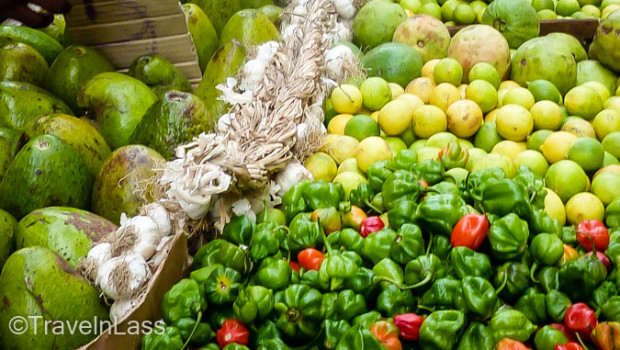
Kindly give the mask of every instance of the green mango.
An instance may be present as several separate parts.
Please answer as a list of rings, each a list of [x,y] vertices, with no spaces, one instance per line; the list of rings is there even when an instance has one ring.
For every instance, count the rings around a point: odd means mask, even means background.
[[[23,133],[12,129],[4,128],[0,128],[0,181],[1,183],[5,173],[19,149],[23,143]]]
[[[217,50],[209,62],[206,68],[201,81],[194,94],[207,104],[207,108],[209,113],[212,117],[217,119],[228,111],[230,105],[226,102],[218,99],[222,91],[215,88],[219,84],[224,84],[229,76],[236,76],[238,71],[245,61],[246,57],[246,47],[235,39],[226,43]]]
[[[61,113],[73,115],[71,109],[61,100],[47,91],[34,85],[22,82],[4,81],[0,81],[0,127],[6,127],[22,131],[26,124],[27,124],[39,116],[56,113]]]
[[[177,91],[169,91],[149,108],[131,136],[130,143],[144,145],[153,149],[169,160],[174,158],[177,146],[188,143],[202,132],[212,132],[216,121],[208,114],[205,104],[194,94]]]
[[[226,0],[225,6],[220,0],[192,0],[188,2],[198,5],[209,18],[219,36],[222,30],[228,21],[237,11],[241,10],[240,0]]]
[[[21,218],[36,209],[49,206],[69,206],[83,209],[88,208],[93,179],[79,154],[71,147],[58,138],[52,135],[40,135],[29,141],[17,154],[8,169],[0,186],[0,205],[17,219]]]
[[[60,257],[51,250],[44,247],[28,247],[15,252],[6,262],[0,276],[0,298],[3,302],[0,307],[0,348],[16,350],[46,350],[75,349],[95,338],[102,329],[96,323],[109,319],[108,310],[99,297],[100,292]],[[91,332],[69,331],[68,327],[80,326],[81,322],[89,323]],[[25,326],[23,335],[12,332],[10,326]],[[21,324],[9,322],[16,317],[22,317],[26,322]],[[59,327],[59,322],[65,327],[63,333]],[[52,324],[47,322],[60,321]]]
[[[125,213],[130,217],[138,214],[141,207],[147,203],[155,200],[149,180],[155,177],[155,169],[162,169],[166,160],[155,151],[143,145],[128,145],[115,150],[104,162],[99,175],[95,180],[92,193],[91,211],[109,220],[115,224],[119,224],[121,213]]]
[[[77,117],[61,114],[54,114],[41,117],[28,124],[25,128],[25,133],[29,139],[45,134],[49,134],[54,135],[73,148],[81,157],[85,165],[88,169],[93,179],[99,174],[103,162],[109,155],[111,151],[105,140],[97,130],[88,122]]]
[[[511,49],[516,49],[527,40],[538,37],[540,29],[540,22],[536,12],[528,0],[496,0],[488,5],[481,18],[481,23],[492,26],[503,34],[507,41]]]
[[[65,260],[71,267],[75,268],[80,258],[85,258],[93,245],[99,242],[107,235],[116,231],[118,227],[106,219],[86,211],[68,207],[49,207],[33,211],[19,221],[15,234],[15,243],[16,249],[37,246],[49,248]],[[2,219],[0,215],[0,225]]]
[[[191,86],[188,80],[176,66],[166,59],[158,55],[146,55],[136,58],[131,64],[128,71],[128,75],[141,81],[152,89],[158,97],[171,90],[178,90],[186,92],[191,92]]]
[[[33,48],[23,43],[11,43],[0,48],[0,80],[9,80],[30,83],[39,86],[43,84],[45,75],[50,68],[44,58]]]
[[[71,45],[72,41],[68,30],[66,30],[66,22],[63,14],[55,14],[53,22],[47,26],[43,28],[38,28],[38,30],[50,36],[57,41],[64,47]]]
[[[70,106],[73,111],[78,115],[82,115],[85,111],[77,105],[77,96],[82,86],[85,82],[99,73],[108,72],[113,72],[114,68],[106,58],[93,48],[86,46],[70,46],[63,50],[54,61],[45,77],[44,87],[57,96]]]
[[[51,36],[41,31],[25,26],[0,25],[0,43],[5,44],[15,42],[22,42],[32,47],[40,53],[44,57],[48,64],[52,64],[57,55],[63,50],[63,46]]]
[[[187,3],[182,6],[186,19],[188,30],[194,43],[199,60],[201,71],[205,70],[207,65],[213,54],[217,49],[219,45],[219,40],[218,35],[209,18],[198,5],[191,3]]]
[[[274,5],[266,5],[259,8],[258,7],[258,11],[262,13],[278,28],[279,28],[282,20],[282,15],[283,11],[282,7],[281,7]]]
[[[220,36],[220,44],[223,45],[232,40],[237,40],[247,47],[261,44],[270,41],[280,41],[280,33],[276,27],[267,16],[255,9],[246,9],[238,12],[230,18],[223,29]]]
[[[130,136],[146,111],[156,100],[157,96],[147,85],[136,79],[124,74],[113,72],[105,72],[96,75],[83,84],[77,98],[78,106],[85,108],[92,113],[101,126],[101,134],[112,149],[127,145]]]
[[[17,221],[12,215],[5,211],[0,209],[0,271],[4,265],[6,261],[15,249],[15,241],[14,237],[15,231],[17,227]]]
[[[240,4],[242,9],[246,9],[250,8],[257,9],[264,6],[270,5],[274,5],[274,4],[273,0],[240,0]]]

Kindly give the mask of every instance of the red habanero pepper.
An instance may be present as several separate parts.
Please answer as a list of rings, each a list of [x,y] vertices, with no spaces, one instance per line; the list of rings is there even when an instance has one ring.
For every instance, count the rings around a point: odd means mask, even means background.
[[[549,325],[556,329],[561,331],[566,337],[569,341],[570,342],[577,342],[577,339],[575,335],[565,324],[559,323],[553,323]]]
[[[378,231],[382,229],[385,225],[379,216],[371,216],[366,218],[361,222],[359,230],[361,236],[365,238],[370,234]]]
[[[227,344],[236,343],[242,345],[248,345],[249,341],[249,331],[244,324],[240,322],[235,319],[226,319],[222,324],[221,328],[217,330],[216,340],[220,348],[224,348]]]
[[[451,236],[451,242],[453,247],[464,246],[474,250],[477,250],[485,238],[489,229],[489,222],[485,214],[467,214],[460,219],[453,229]]]
[[[603,263],[609,272],[610,260],[604,253],[600,251],[596,251],[596,257],[597,257],[599,261]],[[593,252],[589,252],[585,255],[589,256],[593,254]]]
[[[342,223],[343,227],[353,228],[354,229],[359,230],[361,224],[363,220],[367,218],[366,213],[360,208],[352,204],[350,210],[342,215]]]
[[[300,264],[298,262],[294,261],[289,261],[289,265],[292,271],[299,272],[300,270]]]
[[[554,349],[555,350],[584,350],[584,349],[579,343],[573,342],[567,342],[569,343],[561,344],[557,344]]]
[[[576,236],[578,241],[586,250],[591,251],[593,250],[593,242],[597,250],[604,250],[608,247],[610,240],[609,232],[602,221],[595,219],[590,220],[584,220],[578,224]]]
[[[379,320],[370,326],[370,330],[373,335],[379,340],[386,349],[391,350],[402,350],[402,344],[399,338],[399,330],[392,322],[385,320]]]
[[[596,314],[586,303],[577,303],[570,306],[565,313],[564,322],[571,331],[577,332],[580,337],[584,340],[589,341],[592,330],[597,326],[598,322]]]
[[[299,252],[297,258],[300,266],[308,270],[314,270],[318,271],[325,257],[323,253],[313,248],[307,248]]]
[[[394,324],[398,327],[400,336],[403,339],[412,341],[413,340],[419,340],[419,335],[420,329],[422,325],[425,320],[425,316],[420,316],[414,313],[406,313],[404,314],[394,315],[393,320]]]

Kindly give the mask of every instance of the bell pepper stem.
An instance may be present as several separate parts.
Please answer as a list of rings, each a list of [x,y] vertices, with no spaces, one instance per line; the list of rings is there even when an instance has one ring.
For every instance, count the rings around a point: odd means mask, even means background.
[[[588,348],[583,341],[580,336],[578,332],[575,332],[575,335],[578,341],[581,345],[583,348],[584,349],[588,349]]]
[[[183,345],[181,349],[181,350],[186,349],[194,334],[197,329],[197,328],[202,317],[202,311],[199,311],[197,317],[196,321],[191,333],[186,341]]]
[[[325,234],[321,234],[322,239],[325,246],[330,257],[334,256],[332,247],[331,246]],[[320,220],[319,218],[317,222],[319,223],[320,226]]]
[[[413,285],[403,286],[400,287],[401,290],[405,290],[414,289],[421,287],[425,285],[429,282],[430,282],[433,277],[434,273],[430,272],[432,273],[428,273],[423,280]]]
[[[370,201],[366,200],[365,199],[364,204],[365,204],[371,209],[376,212],[379,213],[383,212],[377,208],[373,205],[372,204]]]
[[[540,282],[535,278],[535,273],[538,266],[539,265],[535,262],[534,262],[530,270],[530,277],[533,282],[537,284]]]
[[[496,294],[498,294],[499,296],[499,294],[505,287],[507,283],[508,279],[508,275],[506,274],[504,274],[504,277],[502,282],[498,288],[497,287]]]
[[[429,235],[429,241],[426,251],[425,255],[427,255],[428,256],[430,252],[432,245],[433,239],[433,235],[431,232]]]
[[[418,304],[418,309],[419,309],[431,312],[431,313],[435,311],[433,308],[429,307],[424,305]]]

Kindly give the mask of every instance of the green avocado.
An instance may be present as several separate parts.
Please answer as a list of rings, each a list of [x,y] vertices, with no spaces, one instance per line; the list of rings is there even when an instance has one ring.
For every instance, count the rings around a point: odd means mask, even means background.
[[[141,207],[148,202],[155,201],[149,181],[155,177],[155,169],[162,169],[166,160],[157,152],[143,145],[128,145],[115,150],[104,162],[99,175],[96,179],[93,187],[91,208],[92,212],[101,216],[119,225],[121,213],[125,213],[129,216],[137,215]]]
[[[25,133],[29,139],[45,134],[50,134],[57,137],[76,150],[91,174],[93,179],[98,175],[103,162],[109,155],[112,152],[106,142],[98,131],[88,122],[77,117],[61,114],[54,114],[41,117],[28,124],[25,128]]]
[[[191,92],[191,86],[188,80],[176,66],[166,59],[158,55],[145,55],[137,58],[132,62],[129,68],[128,75],[141,81],[152,89],[158,97],[171,90],[178,90],[187,92]]]
[[[240,0],[227,0],[224,7],[220,0],[192,0],[188,2],[198,5],[209,18],[218,35],[221,33],[223,28],[228,21],[237,11],[241,10]]]
[[[130,139],[130,143],[144,145],[153,149],[169,160],[174,158],[177,146],[188,143],[202,132],[212,132],[216,123],[210,116],[203,101],[193,94],[177,91],[169,91],[150,107],[136,128]]]
[[[40,135],[29,141],[17,154],[8,169],[0,186],[0,204],[2,208],[12,214],[16,219],[20,219],[35,209],[51,206],[69,206],[83,209],[88,208],[93,179],[79,154],[71,147],[58,138],[52,135]]]
[[[100,132],[111,148],[115,149],[127,145],[130,136],[148,108],[156,101],[157,97],[150,88],[139,80],[117,72],[105,72],[96,75],[85,83],[78,94],[77,101],[79,106],[87,109],[89,114],[92,114],[101,126]]]
[[[12,161],[15,156],[23,144],[24,140],[23,133],[12,129],[4,128],[0,128],[0,181],[1,183],[5,173]]]
[[[99,298],[100,291],[93,286],[83,277],[60,257],[51,250],[44,247],[30,247],[15,251],[6,262],[0,276],[0,311],[0,348],[16,350],[46,350],[75,349],[95,338],[103,327],[94,324],[109,319],[108,309]],[[26,321],[23,335],[11,332],[10,321],[16,317],[23,317]],[[68,328],[87,323],[91,325],[91,332],[70,332]],[[60,321],[51,324],[47,323],[47,333],[45,330],[46,322]],[[57,328],[58,332],[53,332],[54,326],[61,327],[65,328]]]
[[[66,30],[66,22],[63,14],[55,14],[53,22],[46,27],[37,29],[50,36],[57,41],[64,47],[71,45],[72,40],[68,30]]]
[[[0,48],[0,80],[6,80],[30,83],[38,86],[42,86],[45,75],[50,68],[44,58],[33,48],[23,43],[11,43]]]
[[[34,246],[40,246],[49,248],[65,260],[70,265],[75,268],[79,260],[87,255],[92,246],[97,243],[108,234],[115,232],[118,227],[106,219],[84,210],[67,207],[48,207],[33,211],[19,221],[15,235],[15,244],[17,249]],[[0,216],[0,234],[2,225],[2,216]]]
[[[0,43],[5,44],[15,42],[22,42],[32,47],[40,53],[44,57],[48,64],[52,64],[57,55],[63,50],[63,46],[51,36],[41,31],[25,26],[0,25]]]
[[[188,28],[195,46],[198,57],[201,70],[204,71],[213,53],[217,50],[219,43],[218,35],[209,18],[199,6],[191,3],[187,3],[182,6],[185,15]]]
[[[270,41],[280,41],[280,34],[277,28],[267,16],[255,9],[246,9],[238,12],[232,16],[223,29],[220,36],[220,44],[222,45],[234,39],[239,41],[247,47],[261,44]]]
[[[0,127],[6,127],[22,131],[26,124],[38,117],[49,114],[58,113],[73,115],[71,109],[61,100],[47,91],[34,85],[22,82],[4,81],[0,81]]]
[[[78,115],[82,115],[85,111],[77,105],[77,96],[82,86],[85,82],[99,73],[108,72],[113,72],[114,68],[106,58],[93,48],[85,46],[70,46],[63,50],[57,57],[52,64],[45,78],[44,87],[63,100]]]
[[[15,249],[15,241],[14,237],[17,226],[17,222],[13,216],[7,212],[0,209],[0,271],[4,264],[9,257]]]

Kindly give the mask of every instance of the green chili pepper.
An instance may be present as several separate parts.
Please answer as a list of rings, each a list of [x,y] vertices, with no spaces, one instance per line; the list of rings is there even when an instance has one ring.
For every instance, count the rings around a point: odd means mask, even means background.
[[[560,237],[563,232],[563,228],[559,220],[552,218],[548,215],[544,209],[534,209],[531,218],[529,221],[529,228],[530,232],[534,235],[540,233],[552,233]]]
[[[593,293],[592,297],[588,304],[595,309],[599,309],[610,297],[618,295],[618,291],[616,286],[615,281],[605,280],[607,281],[602,282]]]
[[[207,323],[200,323],[196,324],[196,319],[190,318],[181,318],[172,325],[177,328],[181,334],[181,338],[187,343],[195,346],[199,346],[207,343],[215,336],[215,332],[212,330],[211,326]]]
[[[505,216],[511,213],[513,213],[526,220],[532,218],[532,209],[526,189],[511,179],[502,179],[484,185],[482,191],[482,200],[478,205],[481,211],[501,216]]]
[[[439,195],[428,196],[418,205],[416,213],[416,222],[423,231],[441,235],[450,236],[454,226],[464,214],[466,209],[466,205],[464,201],[461,197],[450,194],[437,194]]]
[[[482,192],[485,186],[498,181],[507,177],[505,171],[501,168],[496,167],[470,172],[464,182],[464,187],[463,191],[470,202],[482,202]]]
[[[391,228],[398,230],[404,225],[409,224],[413,224],[415,220],[415,215],[417,208],[417,202],[412,200],[399,200],[394,203],[392,208],[388,212],[388,220]]]
[[[324,235],[323,230],[319,223],[311,221],[311,214],[307,213],[299,213],[289,224],[288,246],[291,252],[295,254],[304,249],[309,248],[321,248],[322,238]]]
[[[498,289],[500,289],[502,284],[506,286],[499,292],[499,296],[508,301],[513,301],[520,296],[530,285],[530,271],[526,265],[516,262],[507,262],[497,268],[494,280],[494,286]]]
[[[351,324],[354,326],[359,325],[363,328],[366,329],[370,328],[370,326],[383,317],[382,316],[378,311],[374,310],[367,312],[358,316],[354,318]]]
[[[152,330],[141,338],[141,350],[173,350],[182,349],[184,345],[180,332],[176,327],[166,327],[163,333],[159,333],[154,330]]]
[[[487,280],[490,280],[493,274],[490,260],[488,256],[482,253],[479,253],[467,247],[462,246],[453,248],[450,254],[450,261],[454,273],[460,280],[467,276],[474,276],[481,277]]]
[[[457,350],[468,350],[472,349],[481,350],[494,350],[495,346],[495,342],[491,336],[485,325],[479,322],[471,322],[461,337]]]
[[[605,321],[620,322],[620,296],[612,296],[601,306],[599,320],[601,321]]]
[[[445,169],[443,165],[440,161],[433,159],[428,159],[417,163],[415,167],[415,172],[418,177],[426,182],[430,186],[434,185],[438,183],[443,180],[445,173]]]
[[[534,288],[528,288],[525,292],[523,296],[521,296],[514,306],[515,309],[520,311],[524,315],[535,325],[543,323],[547,320],[547,315],[546,296],[540,293]]]
[[[338,207],[340,201],[344,200],[345,195],[343,187],[340,183],[330,182],[326,182],[324,179],[311,182],[302,189],[302,195],[308,207],[311,211],[321,208]]]
[[[537,328],[523,313],[515,309],[501,309],[494,314],[488,324],[488,329],[495,341],[496,342],[503,338],[508,338],[524,342],[528,340],[532,334]]]
[[[417,151],[405,149],[397,153],[392,161],[392,165],[394,169],[398,170],[402,170],[413,171],[418,160]]]
[[[563,332],[549,325],[546,325],[537,331],[534,339],[534,343],[537,350],[554,350],[558,344],[559,345],[567,343],[568,341],[567,337],[565,336]]]
[[[375,264],[383,258],[389,258],[393,244],[398,234],[392,229],[386,227],[378,231],[370,234],[364,239],[364,240],[361,252],[363,258]]]
[[[273,290],[257,285],[253,285],[240,290],[239,294],[233,305],[233,310],[236,319],[245,324],[250,324],[257,318],[263,318],[269,315],[273,308]]]
[[[387,317],[391,317],[395,315],[414,311],[416,304],[416,300],[410,290],[402,290],[393,285],[386,285],[377,298],[375,309]]]
[[[472,276],[465,276],[462,280],[461,288],[456,290],[454,297],[454,303],[457,308],[467,314],[471,314],[475,319],[482,320],[486,320],[492,316],[497,302],[497,294],[490,282],[483,278]]]
[[[620,227],[620,198],[617,198],[607,205],[605,212],[605,223],[608,228],[616,228]]]
[[[289,263],[282,259],[270,258],[265,258],[259,266],[255,276],[256,278],[256,283],[274,291],[286,288],[289,285],[292,271]]]
[[[167,324],[172,324],[176,321],[182,318],[188,318],[197,319],[197,316],[202,314],[207,308],[207,303],[200,290],[197,282],[191,279],[182,279],[167,292],[164,295],[162,303],[162,317]]]
[[[257,225],[250,239],[250,255],[253,261],[258,263],[263,259],[269,256],[276,254],[280,248],[280,242],[284,240],[285,235],[282,227],[272,222],[264,222]]]
[[[422,297],[422,304],[426,307],[430,307],[435,310],[450,309],[454,308],[454,296],[459,289],[461,289],[461,281],[457,280],[450,276],[438,279],[432,284],[431,288],[424,293]]]
[[[326,320],[323,322],[324,338],[323,345],[325,349],[335,349],[339,341],[344,335],[351,327],[351,326],[347,321],[343,320],[336,321],[332,320]]]
[[[294,185],[283,195],[282,200],[282,209],[286,217],[287,222],[291,222],[295,216],[300,213],[308,211],[308,206],[305,201],[303,195],[303,190],[312,182],[307,180],[298,183]]]
[[[443,260],[448,258],[451,252],[452,247],[451,240],[449,236],[439,235],[432,235],[430,239],[430,253],[434,254],[438,257]]]
[[[392,260],[388,258],[384,258],[376,264],[373,267],[372,271],[376,276],[381,277],[390,282],[383,282],[386,283],[395,283],[400,286],[404,281],[404,273],[402,267]]]
[[[253,233],[254,227],[254,222],[245,215],[239,216],[233,215],[229,223],[224,226],[222,233],[222,238],[234,244],[239,245],[244,245],[248,246]]]
[[[214,269],[209,277],[205,282],[205,294],[209,302],[216,305],[232,304],[237,297],[241,286],[242,277],[237,271],[226,267],[224,268],[218,268]]]
[[[523,253],[527,245],[529,231],[527,223],[514,213],[511,213],[503,217],[492,222],[487,235],[493,255],[500,260],[510,260],[520,257]]]
[[[457,336],[466,326],[465,317],[463,312],[455,310],[444,310],[431,313],[422,324],[419,336],[419,342],[423,349],[451,350],[457,342]]]
[[[398,201],[405,200],[416,202],[420,196],[421,188],[418,177],[412,171],[396,170],[395,172],[389,175],[383,184],[381,191],[383,204],[384,208],[388,210],[393,209]]]
[[[353,290],[355,293],[359,293],[364,295],[368,299],[378,291],[379,284],[378,284],[373,271],[365,267],[359,267],[355,273],[346,279],[345,278],[344,288]]]
[[[376,162],[369,166],[366,171],[366,175],[370,185],[375,192],[379,192],[382,191],[382,187],[389,175],[394,172],[387,166],[392,162],[385,160]]]
[[[364,313],[367,312],[367,306],[366,301],[363,295],[357,294],[351,290],[342,290],[338,295],[335,305],[335,314],[337,318],[342,320],[351,321],[355,317]]]
[[[397,263],[404,265],[409,261],[425,253],[425,246],[423,237],[420,228],[414,224],[404,224],[399,229],[396,237],[391,247],[390,256]]]
[[[304,285],[291,285],[284,290],[276,293],[274,308],[278,315],[276,323],[279,330],[285,335],[292,338],[313,338],[318,332],[323,319],[322,308],[322,294],[317,290]]]
[[[539,287],[543,292],[547,293],[552,290],[558,290],[559,286],[558,269],[554,267],[548,266],[545,267],[536,274],[536,278]]]
[[[364,238],[360,235],[358,231],[350,228],[345,228],[340,232],[339,237],[339,244],[347,250],[354,251],[360,253],[364,244]]]
[[[374,350],[380,350],[384,348],[374,335],[367,329],[362,328],[359,324],[358,326],[353,326],[347,330],[339,341],[335,349],[340,350],[353,350],[357,349]]]
[[[418,287],[422,287],[445,275],[445,268],[440,259],[433,254],[420,256],[408,263],[405,268],[405,283],[408,285],[414,285]]]
[[[554,322],[562,323],[563,322],[566,311],[572,304],[569,298],[563,293],[557,290],[552,290],[547,293],[545,301],[546,305],[547,316]]]
[[[587,301],[591,298],[592,294],[599,284],[605,280],[607,276],[607,271],[605,265],[594,255],[583,255],[576,259],[565,263],[559,270],[558,276],[560,285],[560,290],[566,294],[573,302],[580,301]]]

